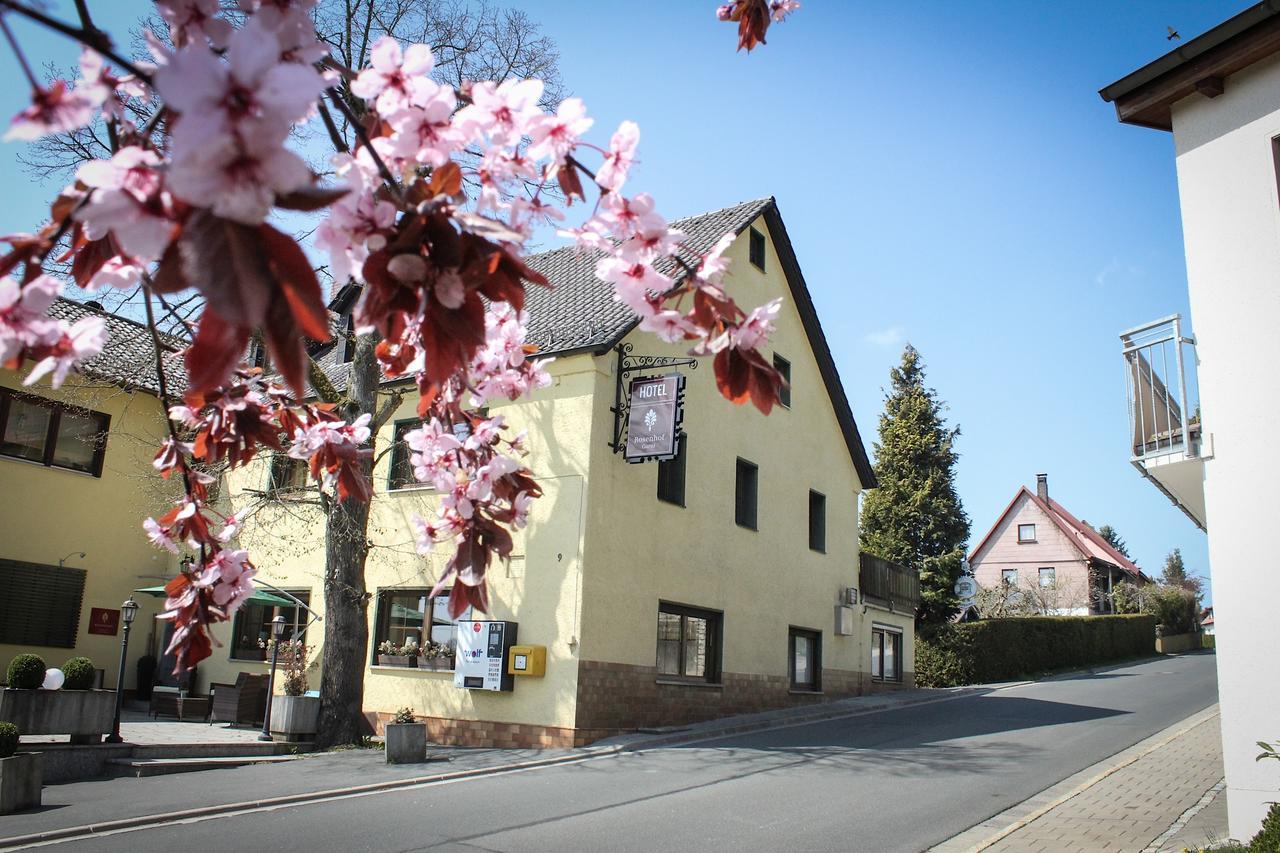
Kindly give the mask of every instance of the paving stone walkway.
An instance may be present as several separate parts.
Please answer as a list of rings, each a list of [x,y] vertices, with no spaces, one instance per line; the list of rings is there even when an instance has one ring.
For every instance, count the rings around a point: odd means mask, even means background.
[[[1132,851],[1136,853],[1180,853],[1185,847],[1223,840],[1226,835],[1225,797],[1213,795],[1223,777],[1219,717],[1216,713],[1185,732],[1103,778],[983,850],[993,853],[1094,853],[1098,851]]]
[[[233,727],[221,722],[210,724],[199,721],[182,721],[172,718],[152,719],[146,712],[133,709],[123,709],[121,717],[121,735],[125,742],[134,744],[157,745],[220,744],[256,742],[261,731],[260,727]],[[23,745],[46,743],[65,743],[69,741],[69,735],[25,735],[20,738]]]

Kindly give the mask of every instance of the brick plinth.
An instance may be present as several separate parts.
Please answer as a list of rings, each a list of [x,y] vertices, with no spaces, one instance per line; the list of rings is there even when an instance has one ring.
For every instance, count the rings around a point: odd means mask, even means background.
[[[724,673],[720,685],[669,683],[652,667],[593,661],[581,661],[579,671],[576,723],[579,731],[601,729],[611,732],[694,723],[725,716],[763,711],[912,686],[914,678],[909,672],[903,682],[888,684],[872,682],[867,673],[827,669],[823,671],[821,694],[792,691],[786,676],[737,673]]]

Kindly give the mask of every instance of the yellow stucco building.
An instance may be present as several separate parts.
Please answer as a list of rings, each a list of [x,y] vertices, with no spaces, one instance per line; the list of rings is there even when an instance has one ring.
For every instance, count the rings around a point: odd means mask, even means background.
[[[433,515],[437,495],[409,475],[403,432],[416,426],[414,395],[406,396],[378,434],[366,577],[369,629],[364,708],[374,726],[410,706],[439,741],[482,745],[573,745],[622,732],[913,685],[913,614],[882,566],[859,581],[858,498],[875,477],[776,204],[765,198],[673,223],[703,252],[726,232],[736,233],[727,286],[743,306],[784,298],[769,354],[791,382],[784,404],[766,417],[750,406],[733,406],[719,395],[710,363],[631,371],[627,377],[678,373],[684,376],[683,436],[675,459],[629,465],[614,449],[622,357],[686,358],[684,349],[635,330],[635,318],[594,275],[594,259],[563,248],[530,259],[554,286],[529,290],[530,340],[556,360],[548,368],[554,383],[518,402],[491,405],[516,431],[528,431],[529,463],[544,490],[509,562],[490,572],[491,619],[517,623],[519,644],[545,648],[545,675],[515,677],[510,692],[458,687],[448,662],[407,667],[378,653],[378,645],[455,641],[458,628],[428,596],[449,555],[418,556],[409,518]],[[169,500],[149,464],[164,427],[147,354],[119,349],[138,345],[136,325],[112,318],[112,350],[89,365],[89,379],[66,388],[65,400],[110,417],[99,475],[14,458],[21,450],[0,449],[0,572],[13,563],[34,564],[53,574],[63,554],[85,552],[83,596],[67,655],[89,654],[113,682],[119,637],[87,634],[90,608],[116,608],[129,590],[161,583],[177,566],[146,543],[139,519],[163,511]],[[229,476],[219,497],[222,510],[246,513],[240,539],[266,581],[324,614],[325,526],[316,495],[300,463],[267,455]],[[266,669],[262,645],[277,614],[312,647],[311,687],[318,687],[325,625],[302,609],[249,602],[230,623],[212,629],[222,646],[200,665],[195,690]],[[342,338],[315,354],[333,384],[345,388],[347,347]],[[143,598],[133,659],[163,641],[151,628],[159,600]],[[0,658],[32,649],[55,665],[63,660],[26,636],[21,643],[0,639]],[[7,631],[21,605],[0,603],[0,631]],[[339,330],[351,301],[349,288],[332,305]],[[107,361],[134,365],[132,374],[102,368]],[[20,377],[3,373],[0,385],[16,390]],[[87,310],[61,301],[59,311]]]
[[[449,640],[457,629],[427,596],[448,555],[417,556],[409,518],[433,515],[436,495],[408,476],[402,433],[417,425],[412,394],[378,434],[367,577],[370,634],[364,708],[375,723],[406,706],[428,720],[435,739],[470,744],[555,745],[582,743],[617,732],[856,694],[913,682],[912,613],[848,598],[859,585],[858,496],[874,477],[776,204],[766,198],[674,223],[703,251],[725,232],[736,232],[728,288],[744,306],[785,298],[771,347],[776,363],[790,375],[789,403],[767,416],[719,397],[710,364],[644,371],[685,375],[684,435],[680,456],[666,463],[627,464],[613,449],[619,354],[683,357],[683,350],[634,329],[635,319],[594,275],[594,259],[563,248],[530,261],[554,286],[529,292],[530,336],[543,353],[554,354],[553,384],[516,403],[493,405],[515,431],[528,430],[531,465],[544,491],[508,565],[492,570],[490,619],[517,622],[519,643],[546,647],[545,676],[516,678],[510,693],[459,688],[450,669],[381,665],[377,645]],[[241,537],[264,579],[324,611],[324,527],[320,510],[299,471],[283,460],[263,459],[233,476],[228,495],[235,509],[250,512]],[[255,671],[273,608],[249,606],[223,639],[228,649],[204,665],[213,681],[232,681],[237,670]],[[340,388],[346,383],[341,340],[320,356],[327,373]],[[304,628],[315,659],[325,641],[323,621]],[[306,613],[286,611],[292,629],[306,626]]]

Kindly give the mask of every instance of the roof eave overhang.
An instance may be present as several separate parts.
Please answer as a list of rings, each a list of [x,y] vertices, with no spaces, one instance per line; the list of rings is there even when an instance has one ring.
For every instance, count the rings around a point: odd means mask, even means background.
[[[1212,98],[1222,93],[1226,78],[1280,51],[1280,0],[1265,0],[1099,91],[1102,99],[1115,105],[1118,120],[1122,123],[1166,131],[1172,131],[1172,105],[1198,92]]]

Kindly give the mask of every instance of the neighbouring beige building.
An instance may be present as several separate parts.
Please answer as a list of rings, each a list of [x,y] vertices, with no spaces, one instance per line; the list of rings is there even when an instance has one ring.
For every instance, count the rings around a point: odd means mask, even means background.
[[[417,556],[409,518],[432,515],[437,496],[408,476],[403,433],[417,424],[412,394],[379,433],[366,579],[370,633],[364,707],[376,725],[406,705],[430,722],[432,737],[445,742],[510,745],[577,745],[618,732],[839,697],[913,683],[913,614],[917,580],[880,563],[859,580],[858,497],[875,479],[776,203],[765,198],[674,223],[704,252],[726,231],[740,235],[731,249],[730,291],[745,306],[784,296],[771,356],[790,378],[789,400],[769,416],[719,397],[710,363],[629,374],[681,372],[686,378],[683,445],[675,460],[631,465],[613,451],[620,346],[632,356],[685,357],[682,349],[635,330],[635,318],[594,275],[594,260],[567,248],[538,255],[530,261],[554,286],[529,293],[530,335],[543,354],[554,355],[553,384],[523,400],[490,408],[529,435],[530,463],[544,491],[508,565],[491,571],[490,618],[518,623],[518,642],[546,647],[545,676],[516,678],[510,693],[457,688],[449,670],[385,665],[375,648],[382,642],[448,640],[456,629],[428,594],[448,555]],[[265,458],[231,476],[227,494],[234,508],[250,512],[241,539],[266,580],[324,613],[324,526],[314,493],[286,460]],[[250,604],[231,626],[214,629],[227,647],[202,665],[202,681],[233,681],[236,671],[262,671],[260,642],[278,609]],[[341,339],[317,356],[338,388],[346,386],[345,345]],[[325,623],[308,621],[301,609],[281,610],[319,655]],[[334,302],[338,328],[349,297]]]

